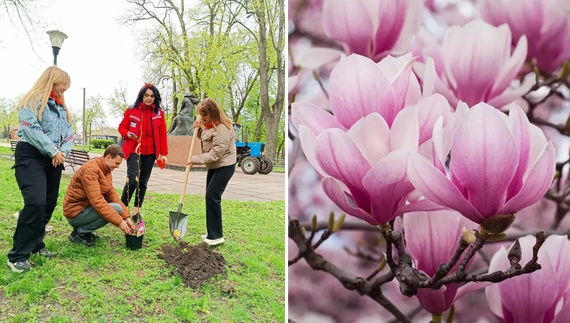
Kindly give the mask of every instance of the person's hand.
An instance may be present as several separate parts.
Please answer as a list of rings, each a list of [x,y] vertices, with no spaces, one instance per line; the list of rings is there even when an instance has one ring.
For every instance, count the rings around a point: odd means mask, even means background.
[[[128,132],[128,134],[127,134],[129,139],[136,139],[139,137],[137,136],[133,133],[132,132]]]
[[[129,219],[125,220],[124,220],[119,224],[119,228],[126,234],[130,235],[133,233],[134,229],[134,225],[133,225],[131,220]],[[130,222],[130,226],[129,224],[128,222]]]
[[[130,217],[125,220],[124,220],[127,224],[131,230],[131,232],[136,230],[136,226],[135,225],[132,221]]]
[[[193,164],[191,160],[188,160],[187,162],[187,166],[188,164],[191,168],[193,165]]]
[[[201,120],[195,120],[193,126],[193,128],[199,128],[203,125],[202,124]]]
[[[168,161],[166,156],[162,155],[160,155],[159,158],[160,159],[162,160],[165,166],[168,164]]]
[[[59,150],[53,158],[52,156],[52,164],[55,168],[56,167],[65,162],[66,159],[65,158],[64,154],[60,151]]]

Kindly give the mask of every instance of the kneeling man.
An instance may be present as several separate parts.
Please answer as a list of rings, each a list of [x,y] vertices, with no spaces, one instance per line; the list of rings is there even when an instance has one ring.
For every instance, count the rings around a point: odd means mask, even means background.
[[[117,145],[110,145],[105,150],[103,156],[90,160],[78,169],[73,176],[64,198],[63,205],[63,214],[74,229],[68,238],[73,242],[91,246],[95,244],[93,231],[105,226],[109,222],[120,228],[124,233],[129,234],[136,228],[130,218],[130,214],[127,208],[121,201],[113,186],[112,171],[118,168],[124,159],[124,154],[121,147]]]

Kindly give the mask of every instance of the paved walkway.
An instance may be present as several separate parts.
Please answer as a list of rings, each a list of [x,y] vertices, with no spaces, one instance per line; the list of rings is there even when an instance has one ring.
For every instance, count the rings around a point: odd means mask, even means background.
[[[270,201],[285,201],[285,173],[273,172],[267,175],[256,174],[254,175],[248,175],[243,173],[240,168],[236,168],[236,172],[230,181],[223,195],[223,199],[245,201],[250,201],[250,200],[263,202]],[[147,191],[152,192],[168,194],[176,194],[180,195],[184,181],[185,169],[162,169],[155,167],[152,172],[148,185]],[[187,183],[186,194],[205,194],[206,171],[200,170],[189,172],[188,185]],[[113,181],[116,188],[123,189],[126,179],[126,161],[119,168],[113,171]],[[74,172],[71,167],[67,167],[63,174],[73,175]],[[92,158],[100,156],[100,154],[89,153]],[[0,143],[2,146],[10,144]]]

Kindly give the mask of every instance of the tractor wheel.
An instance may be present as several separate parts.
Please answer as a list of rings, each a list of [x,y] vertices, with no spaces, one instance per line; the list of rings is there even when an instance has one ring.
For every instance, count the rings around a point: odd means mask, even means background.
[[[270,173],[271,172],[273,168],[273,164],[271,160],[265,156],[258,157],[258,158],[260,162],[260,166],[258,172],[265,175]]]
[[[248,156],[242,159],[241,167],[242,171],[246,174],[252,175],[254,174],[258,171],[259,167],[259,162],[256,157]]]

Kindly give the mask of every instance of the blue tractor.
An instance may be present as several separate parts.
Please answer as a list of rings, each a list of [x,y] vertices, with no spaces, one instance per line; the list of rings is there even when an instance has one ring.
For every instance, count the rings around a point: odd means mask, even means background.
[[[273,168],[272,160],[263,155],[265,143],[259,142],[248,142],[248,131],[247,126],[243,132],[243,127],[239,124],[233,124],[236,135],[236,143],[237,163],[245,174],[253,175],[257,172],[265,175],[270,173]]]

